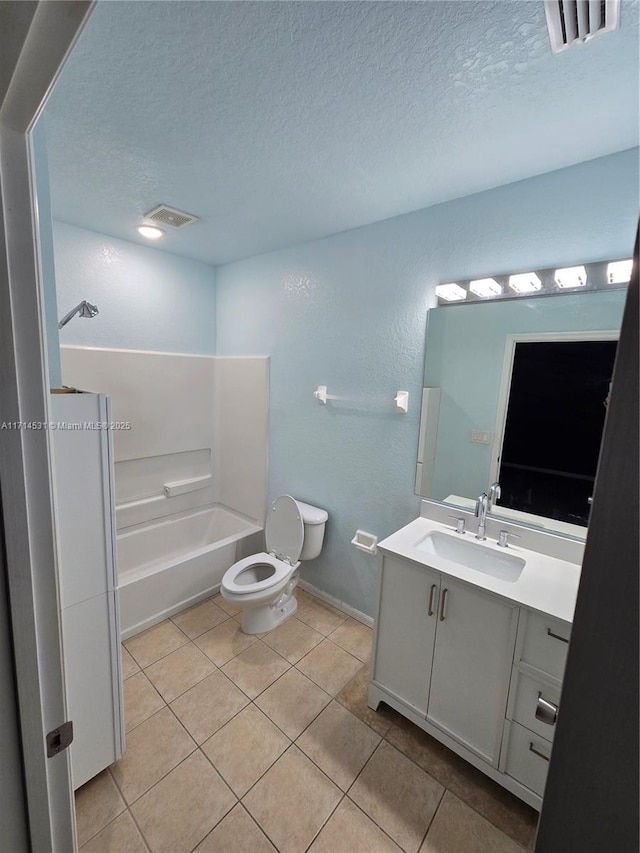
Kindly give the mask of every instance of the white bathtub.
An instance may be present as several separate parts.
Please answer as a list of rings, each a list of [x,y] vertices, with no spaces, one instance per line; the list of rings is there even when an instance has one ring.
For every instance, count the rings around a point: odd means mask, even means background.
[[[261,528],[227,509],[217,507],[198,510],[146,524],[119,533],[117,537],[120,618],[122,638],[126,639],[194,603],[215,593],[219,588],[224,572],[239,559],[262,550]]]

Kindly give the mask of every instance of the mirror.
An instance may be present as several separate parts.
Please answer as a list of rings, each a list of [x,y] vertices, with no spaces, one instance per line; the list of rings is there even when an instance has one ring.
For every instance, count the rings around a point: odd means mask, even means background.
[[[475,499],[497,481],[501,486],[501,495],[490,514],[584,539],[598,455],[626,290],[618,289],[531,296],[445,305],[428,311],[421,421],[416,484],[417,494],[467,509],[475,507]]]

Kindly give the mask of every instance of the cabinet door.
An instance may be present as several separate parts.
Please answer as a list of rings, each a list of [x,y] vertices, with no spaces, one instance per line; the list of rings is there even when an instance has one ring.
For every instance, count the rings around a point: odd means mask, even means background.
[[[493,766],[497,766],[504,723],[517,626],[518,608],[443,576],[427,719]]]
[[[376,649],[373,673],[373,680],[424,716],[426,712],[433,652],[440,578],[438,574],[411,563],[391,557],[385,556],[382,569],[380,605],[376,628]]]

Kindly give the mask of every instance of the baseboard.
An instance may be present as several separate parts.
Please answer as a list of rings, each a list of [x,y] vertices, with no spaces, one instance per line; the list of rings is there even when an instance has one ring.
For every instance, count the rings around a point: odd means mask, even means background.
[[[347,604],[331,596],[301,578],[297,585],[302,589],[358,621],[372,628],[374,624],[373,618],[359,611]]]

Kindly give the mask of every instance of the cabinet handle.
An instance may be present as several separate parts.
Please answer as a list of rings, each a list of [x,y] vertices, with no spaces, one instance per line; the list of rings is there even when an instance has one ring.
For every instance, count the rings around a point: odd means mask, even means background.
[[[535,718],[543,723],[554,726],[556,722],[558,711],[558,706],[542,697],[542,693],[539,691],[535,714]]]
[[[428,615],[431,616],[434,614],[434,599],[435,593],[437,589],[437,585],[434,583],[431,587],[430,592],[428,610]]]
[[[547,635],[562,642],[567,644],[569,643],[569,639],[561,636],[551,631],[551,629],[547,628]]]
[[[550,758],[535,748],[534,743],[530,741],[529,747],[529,751],[548,762],[550,761]]]
[[[448,589],[444,588],[442,592],[441,602],[440,607],[440,612],[439,619],[441,622],[445,620],[446,614],[446,606],[448,594]]]

